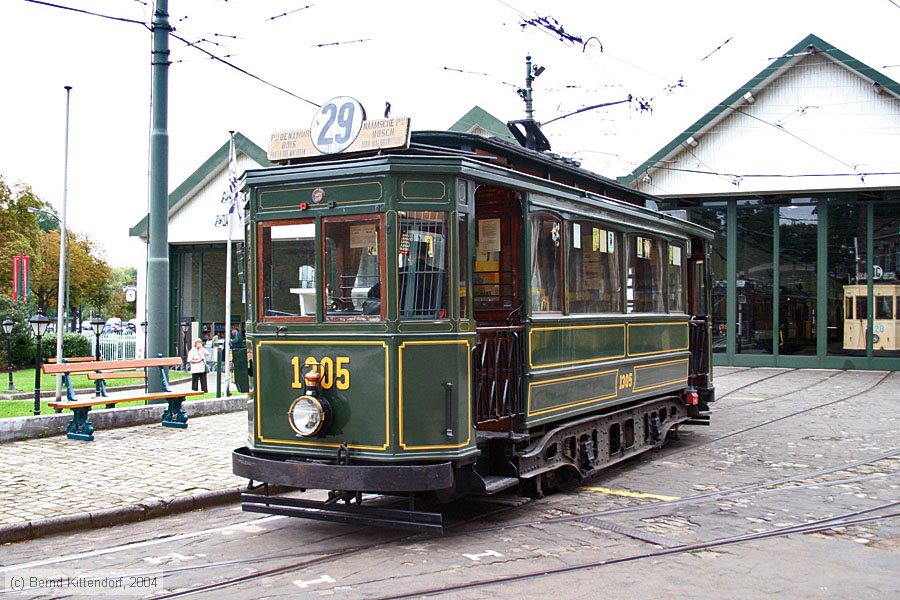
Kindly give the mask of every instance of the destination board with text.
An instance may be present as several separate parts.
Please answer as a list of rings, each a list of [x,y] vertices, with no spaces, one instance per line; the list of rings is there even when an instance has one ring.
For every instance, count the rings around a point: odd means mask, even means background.
[[[410,120],[407,116],[394,118],[367,120],[362,122],[362,127],[358,135],[352,144],[344,150],[341,154],[391,148],[404,148],[408,146],[410,134]],[[275,161],[320,156],[324,155],[316,147],[313,142],[310,129],[277,132],[272,134],[268,148],[267,156],[269,160]]]

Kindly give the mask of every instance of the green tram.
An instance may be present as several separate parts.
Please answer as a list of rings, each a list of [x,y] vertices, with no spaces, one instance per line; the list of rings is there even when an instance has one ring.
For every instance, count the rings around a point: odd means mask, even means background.
[[[441,514],[414,510],[419,498],[447,501],[467,495],[490,495],[512,487],[534,494],[572,484],[613,464],[660,445],[682,424],[708,425],[708,403],[714,400],[710,353],[708,256],[712,232],[656,210],[652,198],[578,167],[575,163],[495,138],[453,132],[413,132],[405,147],[355,155],[328,155],[246,172],[243,189],[248,209],[244,263],[247,287],[247,335],[251,359],[248,445],[233,451],[233,473],[264,485],[265,491],[243,494],[244,510],[319,519],[372,522],[407,528],[441,528]],[[270,495],[268,484],[329,491],[327,502]],[[410,510],[388,509],[373,506],[372,494],[409,497]]]

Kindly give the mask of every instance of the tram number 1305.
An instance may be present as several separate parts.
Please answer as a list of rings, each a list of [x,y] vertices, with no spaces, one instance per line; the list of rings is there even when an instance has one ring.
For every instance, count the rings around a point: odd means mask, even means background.
[[[310,356],[302,364],[310,365],[310,369],[319,371],[321,376],[320,388],[327,389],[335,387],[339,390],[346,390],[350,388],[350,372],[348,368],[350,361],[350,357],[340,356],[334,358],[324,357],[320,359]],[[299,356],[295,356],[290,360],[293,367],[293,376],[292,389],[305,389],[301,374],[301,362]]]

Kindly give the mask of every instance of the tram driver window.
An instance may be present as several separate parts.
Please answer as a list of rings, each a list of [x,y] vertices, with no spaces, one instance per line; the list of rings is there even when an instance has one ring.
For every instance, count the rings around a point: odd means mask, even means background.
[[[408,320],[431,320],[447,318],[448,286],[448,254],[447,213],[432,211],[402,211],[398,214],[400,226],[397,261],[398,271],[398,302],[400,319]]]
[[[383,313],[382,308],[383,287],[381,273],[381,227],[379,218],[370,218],[349,217],[345,218],[326,218],[323,225],[324,251],[324,270],[323,277],[326,320],[371,320],[380,319]]]
[[[629,235],[628,240],[628,263],[626,289],[627,312],[631,313],[648,312],[664,312],[663,281],[663,268],[664,264],[663,245],[660,240],[646,235]]]
[[[571,233],[568,244],[568,273],[567,282],[570,314],[613,312],[621,312],[622,300],[620,257],[621,253],[617,247],[620,234],[610,229],[608,225],[589,221],[578,221],[570,223]]]
[[[313,273],[315,262],[315,225],[311,222],[277,222],[260,224],[261,250],[261,320],[283,317],[315,317],[315,281],[307,281],[308,289],[302,289],[300,278],[304,272]]]

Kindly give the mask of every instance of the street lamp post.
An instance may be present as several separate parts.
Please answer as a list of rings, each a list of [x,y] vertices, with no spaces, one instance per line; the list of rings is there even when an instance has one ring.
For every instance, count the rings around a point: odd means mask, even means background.
[[[70,242],[69,233],[65,223],[65,212],[62,218],[48,211],[35,207],[28,207],[27,211],[33,214],[40,213],[56,220],[60,227],[60,249],[57,318],[57,363],[63,358],[63,334],[69,319],[69,298],[71,261],[70,260]],[[61,400],[61,375],[57,373],[56,382],[56,401]],[[66,304],[63,309],[62,304]]]
[[[100,340],[100,336],[105,323],[103,319],[99,314],[95,314],[90,320],[91,325],[94,331],[96,340],[95,357],[97,361],[101,360]],[[101,392],[101,380],[97,380],[95,383],[95,396],[100,398]]]
[[[41,340],[45,333],[50,323],[49,319],[40,311],[35,315],[28,319],[36,339],[35,377],[34,408],[33,415],[40,415],[40,399],[41,365],[42,361]]]
[[[13,369],[11,353],[12,346],[11,341],[13,328],[15,323],[8,315],[2,322],[2,328],[7,340],[8,371],[9,383],[7,391],[13,392],[18,390],[14,387],[13,378]]]

